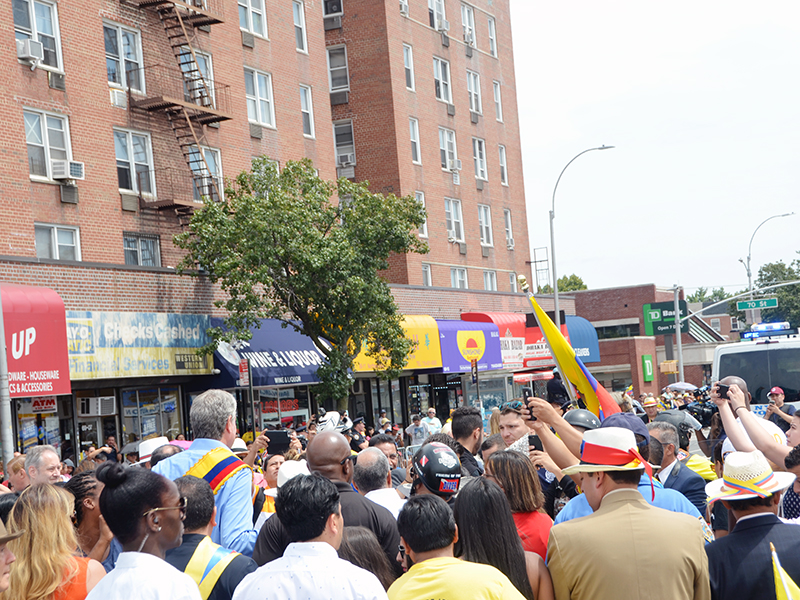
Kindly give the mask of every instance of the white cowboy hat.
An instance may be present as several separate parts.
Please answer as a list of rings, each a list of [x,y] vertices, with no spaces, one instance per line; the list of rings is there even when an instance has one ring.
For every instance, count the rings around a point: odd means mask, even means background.
[[[248,451],[246,443],[242,439],[237,437],[234,441],[231,447],[231,451],[235,454],[243,453],[247,453]]]
[[[638,452],[635,434],[629,429],[618,427],[602,427],[584,432],[580,464],[570,466],[562,470],[564,474],[569,475],[584,472],[615,471],[626,471],[644,469],[645,465]]]
[[[781,491],[792,485],[796,477],[793,473],[780,471],[773,472],[765,456],[759,451],[751,452],[732,452],[725,457],[723,478],[708,483],[705,488],[709,504],[720,499],[736,500],[768,496]]]
[[[277,477],[277,487],[265,490],[265,494],[272,497],[276,497],[278,492],[279,488],[283,486],[286,482],[299,475],[311,475],[305,460],[295,461],[297,460],[287,460],[280,466]]]
[[[168,437],[162,436],[141,441],[138,448],[140,460],[136,464],[141,464],[150,461],[153,452],[158,448],[162,446],[170,444]]]

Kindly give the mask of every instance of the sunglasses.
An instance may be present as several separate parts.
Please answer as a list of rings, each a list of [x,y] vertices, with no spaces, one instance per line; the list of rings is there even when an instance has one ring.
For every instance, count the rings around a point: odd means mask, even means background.
[[[353,454],[350,454],[341,460],[339,463],[343,467],[348,460],[350,460],[354,465],[356,462],[357,455]]]
[[[520,400],[517,400],[504,403],[499,407],[501,411],[508,409],[515,410],[520,410],[524,407],[524,403]]]
[[[185,519],[188,500],[186,497],[181,497],[177,506],[165,507],[154,508],[147,511],[143,514],[143,517],[146,517],[151,514],[156,512],[177,509],[181,512],[181,520]]]
[[[403,545],[399,545],[398,547],[398,551],[402,560],[403,559],[405,558],[405,549]]]

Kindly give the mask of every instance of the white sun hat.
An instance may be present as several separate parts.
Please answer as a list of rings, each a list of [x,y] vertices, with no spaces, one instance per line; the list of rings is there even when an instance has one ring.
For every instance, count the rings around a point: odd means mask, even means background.
[[[617,471],[626,471],[642,469],[650,470],[650,465],[646,464],[638,451],[635,435],[630,429],[619,427],[602,427],[594,430],[589,430],[584,433],[581,454],[581,463],[562,469],[563,473],[569,475],[584,472]]]
[[[277,477],[277,487],[265,490],[265,494],[272,497],[276,497],[278,492],[279,488],[283,486],[286,482],[299,475],[311,475],[305,460],[295,461],[297,460],[287,460],[280,466]]]
[[[793,473],[780,471],[773,472],[765,456],[759,451],[751,452],[732,452],[725,457],[723,477],[706,484],[706,493],[709,498],[709,504],[720,499],[736,500],[768,496],[781,491],[792,485],[796,477]]]

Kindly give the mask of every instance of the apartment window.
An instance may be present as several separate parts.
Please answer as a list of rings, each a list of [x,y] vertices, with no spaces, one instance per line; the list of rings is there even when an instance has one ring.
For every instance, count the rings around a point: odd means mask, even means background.
[[[434,56],[433,61],[435,88],[435,95],[437,99],[448,103],[452,103],[452,98],[450,80],[450,66],[448,62]]]
[[[510,209],[504,209],[504,223],[505,235],[506,241],[509,246],[513,243],[512,215]]]
[[[51,173],[51,160],[69,160],[70,154],[67,118],[26,108],[23,112],[24,119],[29,167],[29,175],[49,178]]]
[[[504,185],[508,185],[507,158],[506,153],[506,149],[504,145],[498,145],[499,154],[500,176],[501,183]]]
[[[470,110],[477,113],[482,113],[482,107],[480,87],[480,77],[478,73],[467,70],[467,86]]]
[[[141,40],[139,32],[116,24],[104,23],[103,28],[108,82],[111,84],[143,92],[143,81]]]
[[[160,245],[158,237],[124,232],[123,237],[125,265],[133,265],[155,267],[161,266],[160,255]]]
[[[308,137],[314,137],[314,125],[313,112],[312,93],[310,87],[301,85],[300,88],[301,110],[303,129],[304,135]]]
[[[190,60],[179,62],[184,75],[184,94],[186,102],[192,102],[201,106],[215,107],[215,99],[214,80],[212,55],[194,50],[195,61]],[[184,57],[191,56],[191,49],[186,45],[182,50]],[[198,73],[193,68],[196,63]]]
[[[740,329],[739,325],[739,321],[737,317],[731,317],[730,322],[730,330],[733,331],[739,331]]]
[[[496,29],[496,24],[494,18],[490,17],[488,19],[489,47],[490,47],[490,54],[494,57],[498,56],[497,46]]]
[[[472,6],[465,4],[461,4],[461,11],[463,30],[464,40],[468,45],[475,46],[476,44],[475,25],[474,10]]]
[[[473,146],[473,153],[475,173],[475,177],[478,179],[487,180],[487,164],[486,159],[485,144],[484,140],[477,138],[472,138]]]
[[[216,149],[201,146],[199,150],[195,145],[190,151],[189,161],[194,175],[194,197],[195,201],[220,200],[224,192],[220,151]]]
[[[343,166],[355,164],[355,153],[353,127],[351,120],[334,123],[334,135],[337,159],[337,166]]]
[[[296,49],[302,52],[307,52],[307,44],[303,3],[298,1],[293,1],[293,16],[295,33]]]
[[[492,226],[491,219],[491,208],[487,205],[479,205],[478,206],[479,227],[480,235],[480,242],[482,246],[493,246]]]
[[[445,12],[444,0],[428,0],[429,14],[429,25],[436,29],[440,29],[443,25],[446,19]]]
[[[246,97],[248,116],[249,121],[273,128],[275,124],[272,83],[270,74],[245,68],[244,72],[246,89]]]
[[[483,271],[484,289],[487,291],[497,291],[497,286],[496,271]]]
[[[445,198],[445,211],[446,225],[448,233],[448,237],[453,237],[455,241],[462,242],[464,241],[463,234],[463,226],[461,204],[460,200]]]
[[[149,194],[153,194],[153,163],[149,136],[129,131],[114,129],[114,140],[119,189]]]
[[[439,127],[440,154],[441,166],[443,170],[453,170],[458,168],[457,161],[457,148],[455,135],[454,131]]]
[[[349,90],[348,64],[347,63],[346,48],[342,46],[327,49],[328,62],[329,82],[331,91]]]
[[[424,192],[420,191],[415,191],[415,198],[418,202],[422,204],[424,209],[426,205]],[[419,237],[428,237],[427,218],[422,224],[419,229]]]
[[[238,0],[240,29],[246,30],[256,35],[263,37],[267,37],[266,20],[264,10],[263,0]]]
[[[502,123],[503,119],[503,115],[501,95],[501,90],[500,83],[494,80],[493,85],[493,89],[494,99],[496,114],[496,120]]]
[[[422,263],[422,286],[432,287],[432,273],[430,264]]]
[[[406,85],[407,89],[414,91],[415,89],[415,84],[413,60],[413,50],[411,46],[404,44],[403,47],[404,64]]]
[[[464,289],[468,289],[467,272],[465,268],[451,268],[451,287],[456,288]]]
[[[719,318],[713,318],[711,319],[710,320],[710,325],[711,327],[714,331],[719,333],[721,330],[721,322]]]
[[[417,164],[421,164],[421,156],[419,134],[419,127],[417,119],[413,118],[409,118],[412,161]]]
[[[514,293],[518,292],[517,285],[517,278],[516,273],[511,272],[513,273],[509,273],[509,277],[510,291]]]
[[[79,232],[78,228],[43,224],[35,224],[35,241],[37,258],[80,261]]]
[[[13,12],[15,31],[15,38],[18,40],[33,39],[43,44],[43,57],[42,65],[56,69],[61,69],[61,51],[60,47],[56,3],[37,0],[13,0]]]

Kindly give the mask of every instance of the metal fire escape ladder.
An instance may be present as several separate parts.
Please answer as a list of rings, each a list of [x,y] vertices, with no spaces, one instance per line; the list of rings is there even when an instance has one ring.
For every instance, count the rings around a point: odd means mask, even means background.
[[[222,198],[215,176],[207,162],[203,150],[204,132],[198,136],[193,122],[185,107],[181,107],[178,111],[171,111],[167,113],[169,120],[182,151],[185,160],[193,175],[194,183],[201,197],[207,197],[214,200],[218,200]]]

